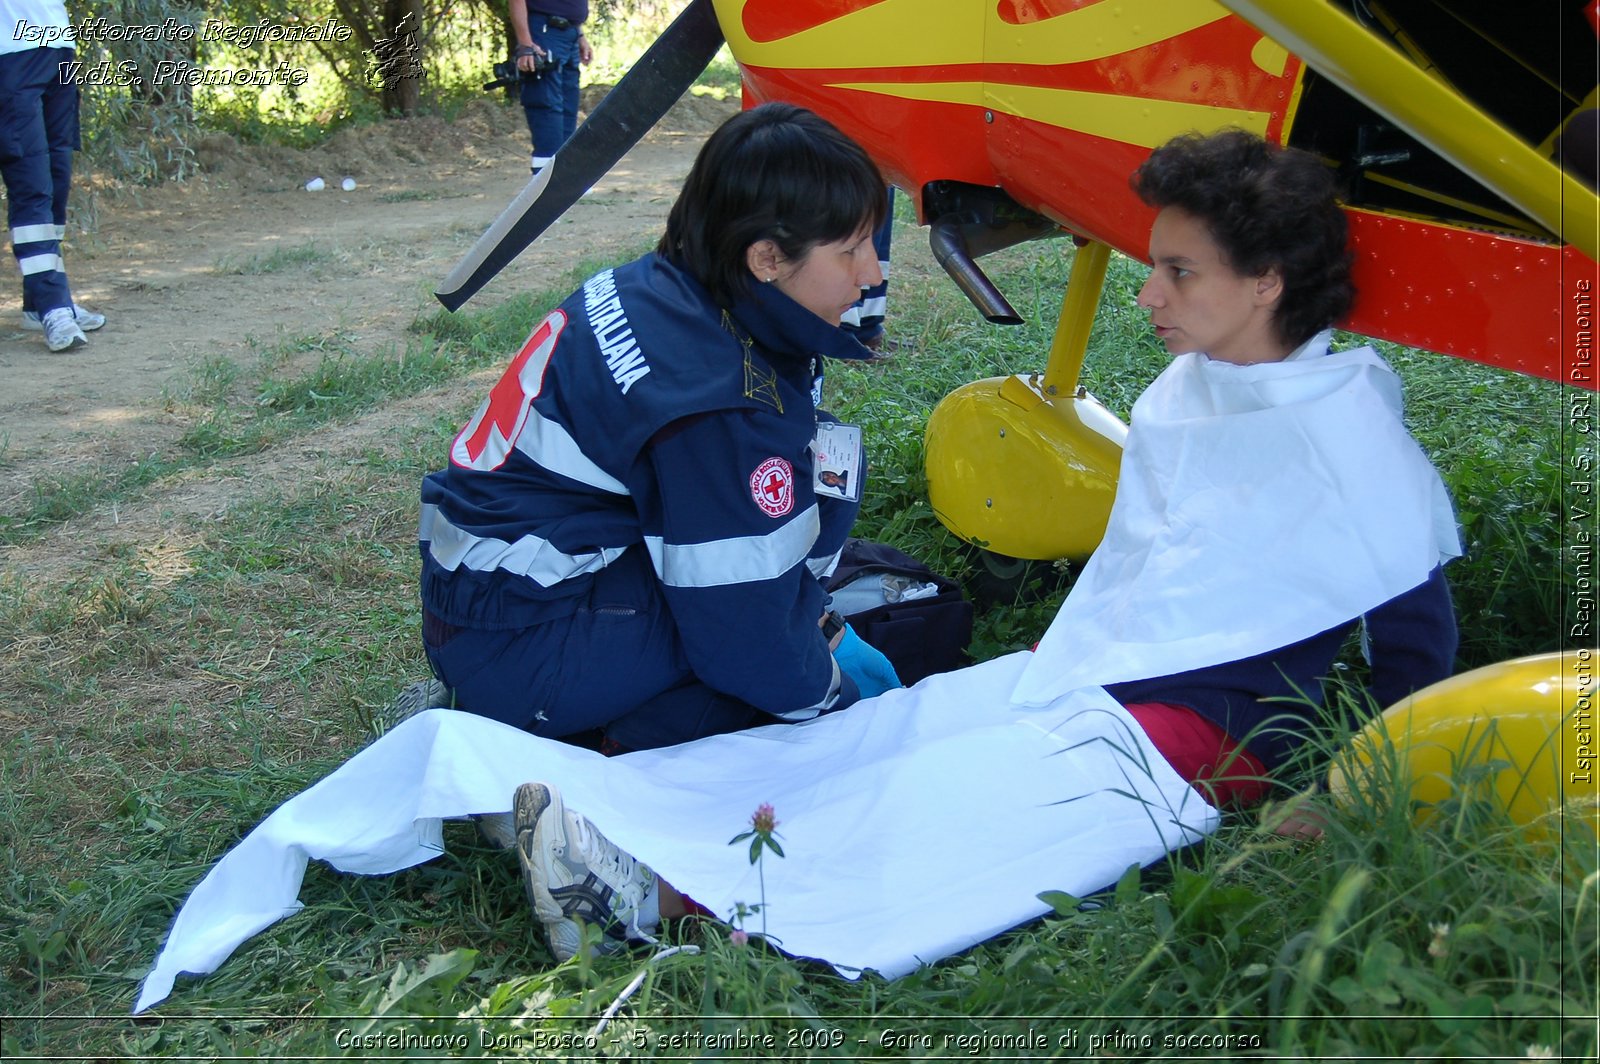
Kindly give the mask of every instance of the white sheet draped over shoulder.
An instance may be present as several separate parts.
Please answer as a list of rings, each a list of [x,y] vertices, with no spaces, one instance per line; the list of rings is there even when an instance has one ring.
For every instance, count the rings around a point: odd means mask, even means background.
[[[550,781],[611,839],[720,916],[762,897],[747,847],[726,845],[761,802],[775,805],[786,859],[765,859],[767,931],[786,951],[829,961],[846,974],[867,968],[895,977],[1046,912],[1040,891],[1092,892],[1113,882],[1131,863],[1145,864],[1214,830],[1217,814],[1173,772],[1124,710],[1099,690],[1075,692],[1041,709],[1018,709],[1007,699],[1030,655],[1018,654],[924,681],[801,725],[780,725],[609,759],[461,712],[434,709],[409,720],[277,810],[219,861],[184,903],[134,1008],[141,1012],[167,997],[179,972],[211,973],[248,937],[299,909],[298,893],[309,858],[345,871],[380,875],[429,860],[442,852],[441,819],[507,809],[515,786],[530,779]],[[533,934],[532,915],[506,934]]]
[[[1107,532],[1043,639],[1012,696],[1019,705],[1043,705],[1073,689],[1166,675],[1265,653],[1351,620],[1423,582],[1433,568],[1462,551],[1449,495],[1436,470],[1403,425],[1400,381],[1370,346],[1329,354],[1326,331],[1277,364],[1231,365],[1194,352],[1177,357],[1135,403]]]

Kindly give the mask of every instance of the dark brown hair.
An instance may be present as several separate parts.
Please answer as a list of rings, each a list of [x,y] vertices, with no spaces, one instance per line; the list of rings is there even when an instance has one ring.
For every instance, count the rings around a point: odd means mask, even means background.
[[[1283,281],[1283,293],[1275,310],[1274,325],[1280,339],[1292,349],[1346,315],[1354,298],[1346,216],[1337,203],[1334,177],[1316,157],[1298,150],[1281,148],[1242,130],[1228,130],[1208,135],[1184,134],[1157,148],[1132,176],[1131,186],[1146,204],[1158,208],[1177,208],[1203,223],[1235,273],[1254,277],[1276,267]]]
[[[887,213],[885,186],[877,167],[861,147],[826,120],[805,109],[783,103],[768,103],[736,115],[716,130],[702,148],[669,215],[666,230],[656,250],[702,282],[719,305],[727,307],[748,291],[753,280],[746,262],[746,250],[759,240],[771,239],[787,259],[801,260],[816,245],[845,239],[864,229],[875,230]]]

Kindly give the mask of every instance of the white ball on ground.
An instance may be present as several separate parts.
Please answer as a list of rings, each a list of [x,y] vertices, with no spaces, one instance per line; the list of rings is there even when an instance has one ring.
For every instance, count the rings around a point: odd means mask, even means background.
[[[356,182],[353,178],[346,176],[341,182],[341,186],[342,190],[347,192],[352,191],[357,187]]]

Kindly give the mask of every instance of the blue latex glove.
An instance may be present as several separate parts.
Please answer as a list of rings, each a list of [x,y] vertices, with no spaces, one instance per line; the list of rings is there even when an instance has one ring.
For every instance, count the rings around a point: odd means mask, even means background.
[[[862,698],[870,698],[892,689],[904,686],[898,677],[892,664],[887,657],[861,639],[850,625],[846,624],[839,647],[833,652],[840,669],[857,684]]]

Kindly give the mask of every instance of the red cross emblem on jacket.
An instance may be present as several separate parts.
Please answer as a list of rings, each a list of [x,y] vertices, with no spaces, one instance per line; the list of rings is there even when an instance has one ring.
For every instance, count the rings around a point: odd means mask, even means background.
[[[772,517],[780,517],[790,512],[794,503],[793,473],[791,464],[782,458],[772,457],[762,462],[751,475],[750,484],[753,499],[763,512]]]

